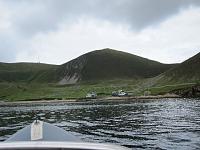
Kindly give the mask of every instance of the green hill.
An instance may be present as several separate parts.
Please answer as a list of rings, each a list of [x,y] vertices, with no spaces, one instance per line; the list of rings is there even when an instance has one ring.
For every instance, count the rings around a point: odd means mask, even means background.
[[[160,82],[164,84],[169,83],[196,83],[200,81],[200,53],[199,53],[192,57],[180,64],[160,75]]]
[[[96,91],[99,96],[110,96],[111,92],[121,89],[128,91],[134,95],[143,95],[146,90],[150,91],[152,95],[163,94],[172,92],[181,95],[197,95],[199,94],[193,94],[197,86],[196,85],[200,80],[200,53],[180,64],[164,64],[144,58],[138,56],[123,52],[110,49],[105,49],[101,50],[98,50],[87,53],[62,65],[53,65],[37,63],[0,63],[0,100],[6,101],[52,99],[60,99],[83,98],[89,91]],[[65,85],[67,84],[73,84],[71,85]]]
[[[79,57],[64,64],[60,65],[53,65],[37,63],[0,63],[0,82],[31,82],[48,83],[71,84],[83,81],[107,80],[114,79],[138,79],[154,77],[168,70],[174,66],[170,64],[164,64],[151,60],[127,53],[110,49],[104,49],[102,50],[98,50],[87,53]]]
[[[197,97],[197,95],[200,95],[200,89],[199,91],[200,81],[200,53],[199,53],[185,61],[180,64],[179,64],[165,72],[153,78],[147,80],[146,84],[149,85],[150,85],[151,89],[150,89],[152,94],[156,95],[159,94],[170,93],[174,93],[180,95],[184,97]]]
[[[37,80],[41,82],[42,80],[40,79],[47,71],[48,75],[51,70],[53,71],[56,70],[58,66],[57,65],[53,65],[38,63],[0,63],[0,81],[3,82],[28,82],[37,81]],[[46,81],[48,81],[47,79]]]
[[[147,78],[156,76],[164,72],[174,66],[175,65],[168,64],[164,64],[151,60],[144,58],[131,54],[123,52],[110,49],[105,49],[101,50],[98,50],[91,52],[85,54],[67,63],[62,65],[59,69],[60,71],[64,76],[63,80],[61,80],[63,84],[68,82],[77,81],[81,81],[113,79],[117,79],[136,78],[134,79],[143,78]]]

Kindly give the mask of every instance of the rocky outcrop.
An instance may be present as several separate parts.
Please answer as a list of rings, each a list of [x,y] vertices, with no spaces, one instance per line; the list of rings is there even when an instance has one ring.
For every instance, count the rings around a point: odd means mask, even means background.
[[[83,55],[82,57],[79,57],[65,64],[63,64],[61,70],[62,68],[62,74],[63,78],[57,83],[61,85],[70,84],[74,84],[81,80],[81,72],[84,67],[86,63],[86,59]]]
[[[183,97],[192,98],[200,98],[200,85],[195,85],[197,86],[193,86],[189,88],[188,88],[181,89],[177,90],[171,92],[174,93]]]
[[[70,84],[74,84],[78,82],[79,80],[79,75],[75,73],[73,76],[67,76],[67,75],[61,80],[60,80],[58,84],[61,85]]]

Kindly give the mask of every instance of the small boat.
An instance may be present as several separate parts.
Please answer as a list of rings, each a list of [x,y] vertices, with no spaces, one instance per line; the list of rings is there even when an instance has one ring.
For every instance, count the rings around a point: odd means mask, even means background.
[[[112,96],[118,96],[119,97],[128,96],[128,93],[123,91],[124,90],[117,90],[119,91],[114,91],[112,92]]]
[[[0,149],[9,150],[17,150],[21,149],[25,150],[31,150],[35,149],[40,150],[48,150],[46,149],[52,150],[56,150],[60,149],[65,150],[125,150],[129,149],[121,146],[120,146],[108,144],[92,143],[83,142],[75,136],[60,128],[48,123],[42,121],[36,120],[33,123],[25,127],[17,132],[5,141],[0,143]]]
[[[94,99],[98,97],[97,96],[96,92],[90,92],[92,93],[88,93],[86,96],[86,98],[90,98]]]

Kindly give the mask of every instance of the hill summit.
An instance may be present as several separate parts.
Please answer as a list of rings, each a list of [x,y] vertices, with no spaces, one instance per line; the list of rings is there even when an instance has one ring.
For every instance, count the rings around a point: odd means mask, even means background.
[[[28,83],[32,82],[43,83],[50,83],[69,84],[73,84],[78,82],[87,81],[107,80],[112,79],[138,79],[154,77],[168,70],[175,66],[172,64],[163,64],[156,61],[151,60],[128,53],[107,48],[106,49],[98,50],[93,51],[80,56],[79,57],[61,65],[53,65],[37,63],[0,63],[0,82],[21,82]]]
[[[125,52],[114,50],[107,48],[106,49],[98,50],[93,51],[85,54],[69,62],[64,64],[59,67],[58,71],[62,79],[59,80],[59,83],[62,84],[74,83],[79,81],[98,80],[106,79],[127,78],[147,78],[156,76],[164,72],[172,67],[174,65],[167,64],[163,64],[156,61],[151,60],[144,58],[131,54]]]

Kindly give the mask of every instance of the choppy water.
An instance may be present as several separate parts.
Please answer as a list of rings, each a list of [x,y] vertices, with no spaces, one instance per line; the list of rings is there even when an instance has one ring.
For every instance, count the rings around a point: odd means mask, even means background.
[[[114,143],[136,149],[179,149],[183,150],[194,149],[200,149],[200,99],[162,99],[160,100],[143,100],[102,102],[72,103],[42,104],[32,104],[20,105],[0,106],[0,140],[2,141],[6,139],[18,130],[31,123],[36,113],[42,118],[40,119],[61,127],[70,132],[84,141],[107,143]]]

